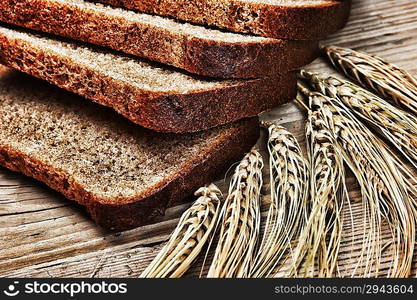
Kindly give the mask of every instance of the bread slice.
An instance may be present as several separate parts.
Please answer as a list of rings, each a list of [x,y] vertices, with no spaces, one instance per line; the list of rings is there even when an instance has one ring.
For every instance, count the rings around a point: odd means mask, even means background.
[[[167,132],[193,132],[203,130],[243,118],[252,116],[290,100],[295,96],[296,88],[295,74],[291,73],[276,77],[246,80],[208,80],[193,76],[127,56],[113,54],[106,50],[96,49],[75,43],[66,42],[0,26],[0,62],[16,69],[45,80],[69,91],[76,93],[103,105],[111,107],[119,113],[134,122],[150,129]]]
[[[162,214],[170,203],[192,194],[197,188],[214,180],[232,164],[240,159],[257,141],[259,135],[258,118],[247,119],[204,132],[180,135],[159,133],[142,128],[118,116],[108,109],[89,102],[32,77],[0,67],[0,165],[37,179],[86,207],[92,218],[100,225],[107,228],[120,230],[138,226],[149,222],[156,216]]]
[[[255,34],[267,37],[301,40],[319,40],[343,27],[347,20],[350,12],[351,0],[191,0],[87,0],[90,1],[99,2],[149,13],[176,18],[180,20],[222,28],[236,32]]]
[[[82,0],[9,0],[1,0],[0,5],[0,20],[9,23],[32,29],[111,48],[119,51],[177,67],[192,73],[206,76],[222,78],[255,78],[296,69],[309,63],[318,56],[318,42],[310,42],[279,40],[220,31],[176,21],[170,19],[97,4]]]

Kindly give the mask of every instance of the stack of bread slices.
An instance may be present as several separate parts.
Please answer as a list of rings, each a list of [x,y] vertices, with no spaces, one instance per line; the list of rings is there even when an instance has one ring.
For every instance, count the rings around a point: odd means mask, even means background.
[[[1,0],[0,5],[0,63],[4,65],[0,70],[0,165],[35,178],[83,205],[98,224],[107,228],[121,230],[148,223],[171,203],[190,195],[199,187],[214,180],[248,151],[259,137],[258,114],[292,100],[296,92],[296,77],[294,71],[316,59],[319,40],[341,28],[346,23],[350,9],[350,0],[68,0]]]

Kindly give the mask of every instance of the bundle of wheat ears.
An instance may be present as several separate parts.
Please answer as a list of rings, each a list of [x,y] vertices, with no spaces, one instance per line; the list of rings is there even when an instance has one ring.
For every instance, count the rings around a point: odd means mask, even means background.
[[[356,85],[345,80],[333,77],[325,74],[313,73],[302,71],[300,76],[309,82],[315,89],[325,95],[342,101],[344,105],[366,123],[378,129],[378,133],[382,135],[394,145],[417,168],[417,119],[414,115],[391,104],[385,100]]]
[[[351,275],[368,277],[378,276],[383,252],[385,248],[381,234],[384,225],[389,227],[390,237],[390,251],[391,267],[388,273],[389,277],[402,277],[410,275],[415,241],[415,219],[411,199],[412,195],[408,192],[407,179],[397,167],[398,161],[383,143],[348,110],[344,107],[342,102],[335,98],[330,98],[318,92],[311,91],[303,85],[299,84],[300,91],[308,97],[309,106],[311,110],[319,112],[319,117],[324,126],[331,131],[334,142],[338,152],[355,176],[360,186],[362,197],[363,223],[363,241],[362,252],[357,259],[358,262]],[[302,78],[304,72],[300,72]]]
[[[324,47],[324,51],[333,65],[363,86],[377,92],[378,96],[348,81],[324,74],[300,71],[299,76],[297,101],[307,110],[306,137],[306,160],[295,137],[284,128],[275,123],[261,123],[268,131],[267,148],[269,156],[270,190],[270,202],[264,229],[261,233],[261,199],[263,159],[257,150],[251,150],[237,167],[231,179],[228,195],[222,205],[220,192],[213,184],[196,192],[200,197],[190,209],[185,212],[169,241],[141,277],[181,277],[191,265],[206,244],[214,250],[214,256],[208,271],[208,277],[335,277],[380,277],[382,265],[389,268],[383,272],[388,277],[407,277],[411,275],[413,257],[416,243],[417,193],[415,176],[402,159],[411,162],[411,168],[417,168],[417,80],[407,72],[377,57],[338,47]],[[353,215],[345,181],[346,168],[355,176],[361,192],[361,216]],[[360,250],[351,254],[349,271],[339,272],[341,244],[360,240]],[[345,223],[346,209],[351,220]],[[351,227],[359,223],[359,228]]]

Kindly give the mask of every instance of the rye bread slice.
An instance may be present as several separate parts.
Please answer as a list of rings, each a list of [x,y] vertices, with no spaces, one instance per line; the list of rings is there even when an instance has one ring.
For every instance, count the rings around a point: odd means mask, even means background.
[[[83,0],[1,0],[0,5],[0,21],[20,26],[98,45],[180,68],[192,73],[210,77],[225,78],[255,78],[296,69],[309,63],[318,56],[318,42],[280,40],[220,31],[177,21],[166,18],[93,3]]]
[[[145,0],[89,0],[87,1],[104,3],[119,7],[125,7],[130,9],[169,17],[198,24],[203,24],[225,29],[236,32],[255,34],[267,37],[300,40],[319,40],[343,27],[348,20],[352,0]]]
[[[145,129],[130,122],[104,107],[99,106],[33,77],[0,66],[0,165],[15,171],[21,172],[42,182],[65,195],[68,199],[75,200],[85,207],[95,222],[104,227],[117,230],[130,228],[150,222],[156,215],[161,215],[169,204],[190,195],[199,187],[210,182],[223,175],[225,170],[232,164],[240,160],[243,156],[257,141],[259,135],[258,118],[247,119],[204,132],[188,134],[169,134],[159,133]]]
[[[104,49],[96,49],[71,42],[67,42],[18,30],[0,26],[0,62],[8,66],[45,80],[69,91],[76,93],[103,105],[111,107],[128,119],[149,129],[166,132],[195,132],[231,122],[246,117],[255,116],[261,112],[288,101],[295,97],[296,87],[295,74],[289,73],[275,77],[246,80],[210,80],[182,73],[175,70],[124,55],[114,54]]]

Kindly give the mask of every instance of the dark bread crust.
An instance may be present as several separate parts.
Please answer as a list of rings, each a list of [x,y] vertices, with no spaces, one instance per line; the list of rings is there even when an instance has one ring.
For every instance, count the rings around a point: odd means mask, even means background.
[[[146,128],[164,132],[174,132],[178,133],[199,131],[235,121],[245,117],[250,117],[289,101],[296,95],[296,77],[294,73],[289,73],[277,78],[265,78],[249,80],[241,80],[211,90],[199,90],[187,93],[168,93],[152,92],[132,86],[125,82],[105,75],[92,69],[85,65],[79,65],[63,56],[48,53],[22,40],[14,40],[5,35],[0,34],[0,60],[3,64],[47,81],[69,91],[76,93],[103,105],[111,107],[126,118]]]
[[[311,62],[318,56],[318,41],[295,41],[267,39],[263,42],[250,43],[238,42],[224,42],[188,35],[184,33],[164,30],[155,26],[148,26],[127,18],[123,18],[86,10],[70,3],[61,3],[48,0],[1,0],[0,5],[0,20],[4,22],[73,39],[95,44],[180,68],[192,73],[210,77],[227,78],[255,78],[296,69]]]
[[[0,164],[8,169],[19,172],[43,182],[53,189],[65,195],[68,199],[76,201],[86,207],[93,220],[102,227],[113,230],[124,230],[150,223],[156,216],[163,215],[165,210],[171,203],[189,196],[198,188],[215,180],[233,163],[240,160],[243,156],[256,142],[259,136],[258,118],[254,117],[237,122],[225,130],[223,135],[213,144],[173,177],[165,179],[157,188],[149,191],[145,196],[121,199],[119,205],[106,203],[106,199],[101,199],[84,189],[83,186],[72,180],[71,176],[57,166],[53,166],[34,159],[0,142]]]
[[[172,17],[181,20],[218,27],[236,32],[256,34],[267,37],[300,40],[320,40],[344,26],[350,14],[351,0],[331,0],[326,4],[320,4],[294,7],[269,4],[244,2],[237,0],[147,0],[88,0],[155,14]]]

